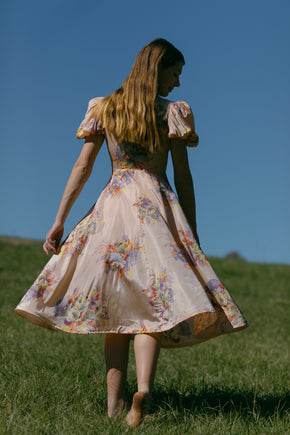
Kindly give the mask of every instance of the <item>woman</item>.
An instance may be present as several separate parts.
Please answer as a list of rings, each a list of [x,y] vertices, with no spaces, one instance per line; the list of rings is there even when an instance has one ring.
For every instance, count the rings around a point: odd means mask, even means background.
[[[130,337],[134,337],[138,389],[126,419],[129,426],[136,426],[140,423],[144,410],[149,404],[160,347],[177,347],[199,343],[216,336],[246,328],[247,322],[215,274],[199,246],[196,224],[194,189],[187,156],[187,146],[194,147],[199,144],[190,107],[183,101],[174,102],[164,99],[178,84],[184,63],[183,54],[164,39],[157,39],[145,46],[138,55],[130,74],[121,87],[106,98],[95,98],[90,101],[87,113],[78,130],[77,138],[85,138],[85,143],[66,186],[54,224],[48,233],[43,248],[47,254],[51,251],[55,254],[17,307],[16,313],[36,324],[52,329],[75,333],[105,333],[105,355],[107,371],[108,415],[112,417],[123,409],[125,402],[125,387]],[[112,177],[93,208],[75,228],[60,247],[65,220],[73,204],[91,173],[94,162],[105,137],[113,168]],[[174,168],[174,180],[179,202],[169,185],[166,176],[167,158],[170,150]]]

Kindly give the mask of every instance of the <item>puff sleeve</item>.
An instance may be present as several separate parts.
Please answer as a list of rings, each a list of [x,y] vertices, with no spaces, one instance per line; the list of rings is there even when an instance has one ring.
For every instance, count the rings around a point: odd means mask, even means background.
[[[197,146],[199,142],[199,138],[195,132],[195,128],[194,119],[190,106],[186,102],[182,101],[177,101],[169,104],[168,109],[168,130],[169,128],[168,137],[171,138],[178,138],[185,139],[187,146],[192,147]]]
[[[98,98],[94,98],[89,101],[88,108],[84,119],[81,123],[77,131],[76,138],[81,139],[92,134],[104,134],[104,130],[101,126],[99,121],[96,120],[93,113],[94,109],[103,97],[96,97]]]

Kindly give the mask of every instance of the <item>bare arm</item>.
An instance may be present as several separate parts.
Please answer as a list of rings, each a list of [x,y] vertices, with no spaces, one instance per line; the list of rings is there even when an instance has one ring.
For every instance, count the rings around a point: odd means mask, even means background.
[[[68,214],[90,175],[97,155],[105,138],[101,135],[92,135],[87,137],[80,154],[73,168],[64,191],[56,217],[53,225],[46,236],[46,241],[43,246],[44,251],[48,254],[50,250],[55,254],[57,254],[62,235],[63,235],[63,227]]]
[[[196,239],[199,245],[199,239],[197,234],[196,213],[196,207],[194,189],[193,181],[189,165],[186,144],[186,140],[178,139],[171,139],[171,152],[174,170],[174,181],[180,204],[191,228]]]

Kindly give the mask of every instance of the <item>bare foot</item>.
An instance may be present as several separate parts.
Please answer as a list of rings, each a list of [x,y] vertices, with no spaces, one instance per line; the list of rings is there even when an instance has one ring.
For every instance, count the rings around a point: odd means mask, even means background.
[[[133,427],[137,427],[140,423],[142,419],[144,411],[145,405],[145,396],[146,396],[144,392],[138,392],[134,394],[132,406],[129,412],[126,417],[126,421],[129,426]]]
[[[117,416],[121,414],[124,408],[125,402],[123,399],[119,399],[114,405],[114,407],[111,403],[109,407],[108,405],[108,414],[109,418],[111,418]]]

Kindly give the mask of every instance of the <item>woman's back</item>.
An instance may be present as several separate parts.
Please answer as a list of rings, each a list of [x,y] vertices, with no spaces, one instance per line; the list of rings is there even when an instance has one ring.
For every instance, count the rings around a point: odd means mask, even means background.
[[[96,106],[103,97],[100,97],[90,100],[86,115],[78,130],[77,135],[78,138],[83,138],[91,134],[99,133],[105,135],[109,153],[111,160],[113,172],[118,170],[129,169],[143,169],[160,176],[166,180],[166,169],[171,138],[188,138],[188,146],[196,146],[198,143],[198,139],[195,133],[193,118],[190,107],[184,102],[180,101],[174,102],[160,98],[158,99],[157,120],[160,134],[163,146],[161,151],[157,151],[153,153],[146,152],[144,148],[136,144],[119,143],[113,134],[104,129],[95,119],[93,115]]]

